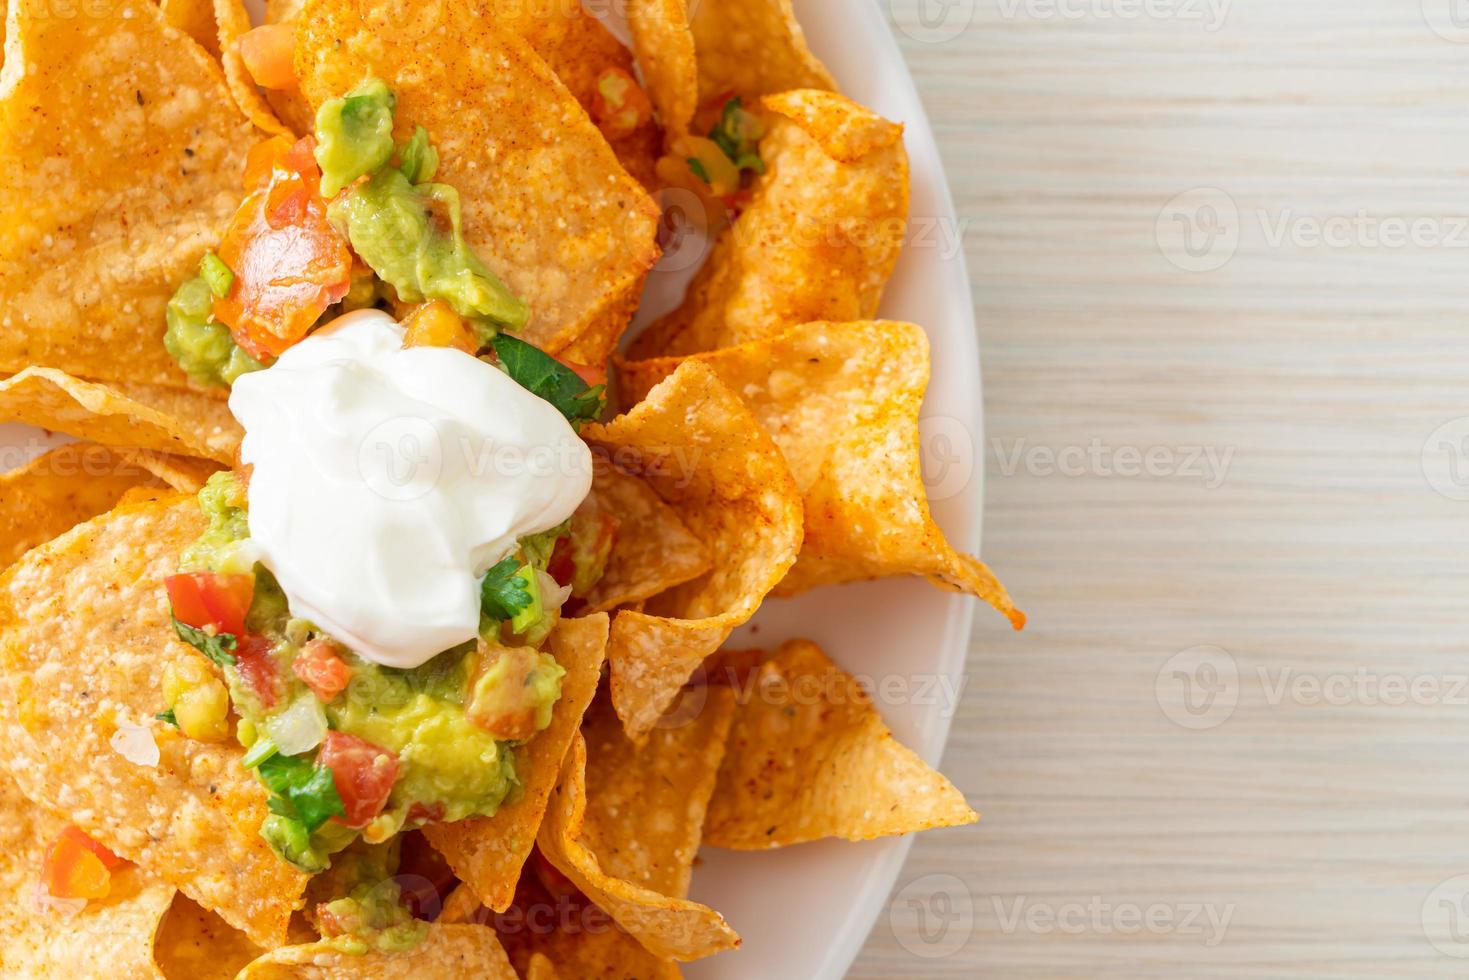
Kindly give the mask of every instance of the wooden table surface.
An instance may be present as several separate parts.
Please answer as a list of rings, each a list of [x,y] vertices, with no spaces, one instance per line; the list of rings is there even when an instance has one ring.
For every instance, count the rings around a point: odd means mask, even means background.
[[[981,614],[944,768],[985,817],[976,827],[921,835],[852,977],[1469,976],[1469,836],[1469,146],[1469,19],[1450,0],[931,0],[885,0],[938,135],[960,214],[979,321],[988,427],[985,555],[1032,618],[1023,636]]]

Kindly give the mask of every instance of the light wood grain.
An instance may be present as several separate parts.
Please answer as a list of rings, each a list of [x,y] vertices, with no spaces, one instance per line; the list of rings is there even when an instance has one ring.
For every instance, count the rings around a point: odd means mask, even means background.
[[[1469,505],[1435,493],[1422,472],[1422,446],[1436,427],[1469,411],[1469,97],[1469,45],[1449,43],[1428,28],[1418,0],[1234,0],[1220,29],[1167,18],[1104,19],[1088,12],[1137,7],[1107,0],[1061,2],[1084,17],[1047,16],[1044,0],[959,0],[973,21],[944,44],[898,35],[936,128],[960,214],[978,311],[989,427],[986,556],[1032,617],[1021,637],[981,615],[944,768],[985,816],[979,826],[920,836],[898,886],[912,886],[879,922],[851,976],[1463,976],[1469,963],[1440,953],[1425,937],[1424,904],[1440,881],[1469,872],[1469,689],[1453,689],[1469,671]],[[1185,474],[1139,477],[1002,472],[994,442],[1008,455],[1022,439],[1027,447],[1210,447],[1233,458],[1216,488]],[[1163,257],[1154,226],[1170,198],[1202,186],[1224,190],[1240,211],[1238,252],[1217,272],[1187,273]],[[1169,721],[1154,692],[1159,672],[1172,655],[1204,643],[1226,649],[1239,669],[1238,706],[1220,726],[1192,731]],[[1125,934],[1129,919],[1070,920],[1075,933],[1006,923],[1015,910],[1095,903],[1161,908],[1177,922],[1194,904],[1231,918],[1219,943],[1170,927]],[[1355,231],[1342,246],[1271,240],[1281,220],[1352,218],[1429,219],[1442,241],[1388,248]],[[1352,677],[1418,679],[1422,703],[1396,704],[1350,690],[1337,706],[1272,692],[1281,679]],[[953,874],[973,911],[950,924],[951,955],[924,959],[907,899],[931,893]],[[915,0],[892,0],[892,19],[918,35]],[[1430,902],[1431,925],[1449,913]]]

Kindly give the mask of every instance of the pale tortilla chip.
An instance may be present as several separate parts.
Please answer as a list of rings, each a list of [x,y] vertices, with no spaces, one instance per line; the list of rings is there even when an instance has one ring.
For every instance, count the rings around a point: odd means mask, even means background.
[[[675,134],[688,133],[695,112],[698,93],[698,67],[696,63],[694,39],[688,24],[687,0],[630,0],[627,7],[627,20],[637,61],[647,85],[649,95],[667,132]]]
[[[714,565],[709,573],[648,599],[644,612],[620,611],[613,623],[608,651],[613,702],[632,739],[642,740],[699,664],[755,612],[764,597],[786,573],[800,547],[802,518],[798,490],[777,448],[740,401],[703,364],[683,364],[628,413],[582,431],[585,438],[624,468],[634,470],[676,511],[687,528],[702,541]]]
[[[91,14],[60,18],[50,0],[11,0],[11,70],[18,72],[0,102],[0,213],[6,214],[6,231],[0,238],[0,373],[43,364],[81,377],[183,385],[186,377],[162,346],[165,304],[180,282],[192,275],[203,252],[213,244],[239,203],[239,180],[252,132],[229,98],[219,66],[191,39],[167,26],[159,7],[146,0],[122,0]]]
[[[606,874],[666,896],[686,899],[708,804],[724,752],[735,708],[734,692],[729,686],[686,689],[678,705],[650,734],[645,744],[638,747],[625,736],[620,722],[606,698],[598,698],[588,712],[581,731],[587,747],[585,819],[580,837]]]
[[[154,946],[154,957],[157,966],[169,980],[234,980],[239,971],[265,952],[216,914],[202,907],[181,893],[177,893],[158,933]]]
[[[145,450],[120,449],[116,452],[126,461],[150,474],[163,484],[184,493],[197,493],[210,476],[223,467],[214,461]]]
[[[632,343],[632,355],[640,358],[697,353],[768,337],[791,325],[817,320],[853,320],[873,317],[903,244],[908,206],[908,161],[901,139],[902,128],[832,92],[791,92],[762,100],[769,128],[759,147],[768,170],[754,182],[751,202],[731,227],[722,231],[706,264],[697,272],[680,307],[653,324]]]
[[[895,740],[861,687],[812,643],[798,640],[784,644],[773,658],[761,667],[737,712],[704,829],[704,843],[745,851],[778,847],[829,837],[860,840],[975,822],[978,818],[960,792],[944,777]]]
[[[697,55],[700,103],[730,95],[754,96],[796,88],[837,89],[837,85],[825,67],[808,48],[803,31],[794,14],[791,0],[742,0],[738,3],[706,0],[695,5],[690,23]]]
[[[608,619],[604,613],[577,619],[563,619],[550,635],[547,648],[566,672],[549,727],[515,750],[516,771],[521,780],[520,796],[493,815],[449,824],[433,824],[423,827],[424,837],[443,855],[456,875],[472,888],[482,903],[499,912],[505,909],[513,898],[517,879],[529,854],[565,753],[598,686],[608,633]]]
[[[54,369],[31,367],[0,383],[0,420],[19,421],[108,445],[213,459],[223,463],[231,462],[242,435],[224,403],[192,390],[144,386],[145,391],[163,396],[152,406],[124,394],[124,389],[81,380]]]
[[[247,69],[238,49],[238,39],[252,28],[250,18],[242,0],[214,0],[214,13],[218,28],[219,46],[224,73],[230,95],[238,107],[255,126],[267,133],[294,136],[292,129],[280,120]]]
[[[585,600],[587,611],[609,611],[621,605],[635,603],[709,572],[713,565],[703,544],[688,530],[678,516],[641,478],[620,471],[605,456],[595,455],[591,498],[597,508],[617,519],[620,527],[604,573]]]
[[[195,500],[172,495],[158,502],[121,507],[27,554],[0,577],[0,759],[28,796],[63,813],[97,841],[164,878],[264,946],[279,945],[307,878],[279,859],[256,833],[266,813],[266,790],[240,762],[243,751],[237,744],[193,741],[152,718],[162,705],[161,678],[166,665],[190,658],[208,662],[174,635],[163,578],[176,569],[180,551],[200,534],[206,522]],[[162,756],[156,768],[130,762],[109,744],[110,737],[122,723],[148,726]]]
[[[114,507],[128,489],[141,485],[162,485],[151,473],[105,447],[85,442],[60,446],[13,470],[0,475],[0,569],[5,568],[27,551]]]
[[[493,930],[477,924],[429,924],[424,939],[412,948],[401,952],[374,951],[360,955],[343,952],[329,941],[276,949],[248,965],[239,975],[239,980],[461,980],[471,977],[487,980],[519,980]]]
[[[697,902],[665,894],[613,876],[602,867],[598,855],[588,847],[585,828],[587,748],[579,733],[563,765],[562,777],[552,795],[537,841],[541,853],[574,885],[655,956],[686,962],[739,946],[740,938],[718,912]]]
[[[370,73],[382,78],[397,94],[396,137],[406,139],[418,124],[426,128],[441,156],[436,180],[455,186],[461,197],[465,238],[490,269],[529,305],[531,320],[519,336],[551,352],[560,352],[586,332],[625,327],[629,297],[636,296],[659,251],[655,240],[658,209],[637,182],[628,176],[584,110],[529,46],[476,3],[426,0],[403,9],[391,0],[308,0],[298,20],[296,67],[312,106],[347,92]]]
[[[71,980],[78,977],[163,977],[152,965],[154,936],[174,894],[174,887],[132,865],[112,870],[108,897],[88,902],[75,916],[39,904],[40,874],[47,848],[67,823],[29,801],[10,777],[0,770],[0,976],[38,980]]]
[[[212,0],[158,0],[166,20],[170,25],[188,35],[217,60],[220,55],[220,46]]]
[[[922,574],[941,587],[968,592],[990,603],[1019,629],[1026,621],[995,576],[977,559],[954,550],[932,519],[922,479],[918,419],[929,378],[929,345],[921,327],[889,320],[846,323],[810,323],[793,328],[777,337],[688,358],[712,369],[729,389],[738,393],[779,446],[802,492],[806,525],[800,557],[775,592],[787,596],[819,585],[903,574]],[[620,364],[620,381],[630,397],[646,390],[684,362],[675,357]]]

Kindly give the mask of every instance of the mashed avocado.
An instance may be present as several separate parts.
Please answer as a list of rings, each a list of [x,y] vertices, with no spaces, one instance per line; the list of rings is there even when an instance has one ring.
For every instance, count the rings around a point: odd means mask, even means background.
[[[329,198],[346,186],[348,191],[331,202],[328,213],[334,224],[347,236],[354,252],[384,281],[392,285],[400,299],[411,304],[438,298],[481,328],[487,341],[495,328],[518,329],[528,320],[528,309],[473,253],[462,234],[460,202],[457,192],[449,185],[428,183],[438,168],[438,155],[422,126],[397,151],[399,166],[388,166],[394,150],[391,135],[395,100],[384,82],[369,78],[345,97],[324,103],[316,116],[317,160],[322,167],[322,194]],[[371,175],[366,183],[352,184],[362,175]]]
[[[192,379],[202,384],[228,386],[242,374],[261,369],[262,365],[237,345],[232,338],[228,327],[212,319],[213,293],[203,276],[196,276],[180,285],[166,307],[166,330],[163,341],[166,350]]]
[[[470,695],[504,701],[533,714],[536,732],[549,724],[564,672],[549,654],[535,653],[544,663],[512,691],[493,690],[499,675],[479,669],[475,642],[455,647],[412,669],[386,668],[338,647],[351,676],[344,688],[323,703],[295,672],[295,661],[320,634],[312,624],[291,617],[286,598],[267,569],[252,562],[245,497],[240,481],[229,472],[213,475],[197,496],[209,527],[180,557],[183,571],[255,572],[255,589],[243,636],[233,649],[240,662],[223,668],[235,709],[240,715],[237,737],[248,750],[245,764],[265,770],[284,729],[297,733],[314,715],[322,738],[327,729],[354,736],[395,754],[399,768],[385,805],[360,831],[365,841],[384,841],[403,828],[431,820],[451,821],[493,813],[519,787],[511,742],[500,739],[472,721],[465,707]],[[334,855],[360,834],[331,819],[310,830],[275,798],[260,833],[280,856],[305,871],[318,872],[332,864]],[[274,699],[262,699],[252,687],[263,675],[271,680]],[[292,762],[308,774],[316,753],[313,746]],[[360,914],[378,922],[376,913],[342,906],[343,917]],[[267,665],[245,664],[246,649],[251,657],[265,656]],[[363,894],[344,898],[362,904]]]
[[[328,100],[319,107],[315,120],[317,144],[314,155],[321,172],[321,194],[329,199],[354,180],[377,169],[388,162],[394,150],[392,135],[395,95],[381,79],[369,78],[343,97]]]

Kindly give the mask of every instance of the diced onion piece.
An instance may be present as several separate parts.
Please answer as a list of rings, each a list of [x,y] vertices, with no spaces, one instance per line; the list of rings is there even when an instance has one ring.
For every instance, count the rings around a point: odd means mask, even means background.
[[[160,759],[160,753],[151,729],[145,726],[122,722],[109,739],[112,748],[130,762],[141,766],[156,767]]]
[[[296,698],[283,710],[267,718],[260,726],[276,746],[280,754],[289,756],[302,754],[321,744],[327,730],[325,713],[319,701],[310,692]]]

